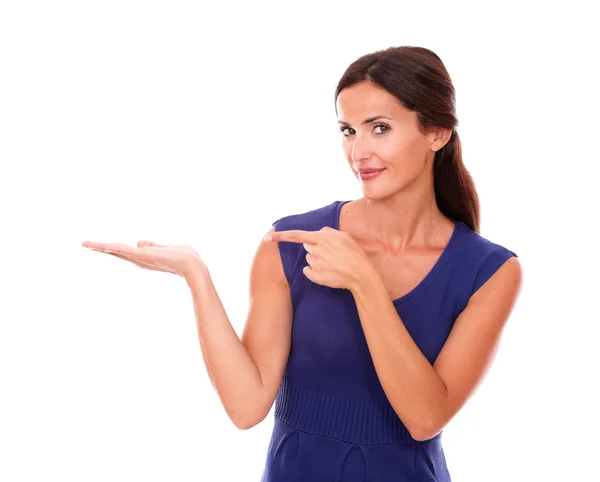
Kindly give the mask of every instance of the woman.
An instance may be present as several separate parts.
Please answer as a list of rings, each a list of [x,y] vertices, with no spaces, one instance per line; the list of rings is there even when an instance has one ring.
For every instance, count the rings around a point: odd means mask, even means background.
[[[454,88],[442,61],[432,51],[417,47],[395,47],[365,55],[350,65],[337,86],[335,100],[345,156],[363,191],[362,199],[335,203],[276,220],[261,244],[251,267],[251,308],[241,341],[231,326],[201,258],[188,246],[160,246],[146,241],[136,247],[84,242],[85,246],[134,262],[142,267],[177,273],[186,279],[192,292],[200,342],[208,373],[229,417],[239,428],[248,429],[266,418],[275,401],[275,418],[262,481],[451,481],[441,442],[442,431],[475,390],[489,369],[504,327],[520,291],[522,274],[517,254],[479,235],[479,204],[474,184],[463,164],[456,125]]]

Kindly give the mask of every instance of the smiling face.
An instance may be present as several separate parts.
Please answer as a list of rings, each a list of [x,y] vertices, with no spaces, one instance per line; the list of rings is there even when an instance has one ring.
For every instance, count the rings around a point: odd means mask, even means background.
[[[361,184],[367,198],[377,193],[376,197],[389,195],[404,188],[417,179],[421,179],[425,176],[432,177],[431,170],[436,150],[443,146],[443,141],[437,138],[435,130],[425,135],[418,128],[417,113],[407,109],[392,95],[370,82],[361,82],[343,90],[339,93],[336,103],[344,153],[348,163]],[[380,174],[370,179],[361,179],[358,169],[384,169]]]

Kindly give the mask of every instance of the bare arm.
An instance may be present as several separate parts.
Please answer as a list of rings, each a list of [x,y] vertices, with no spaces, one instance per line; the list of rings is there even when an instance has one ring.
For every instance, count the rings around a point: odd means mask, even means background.
[[[522,281],[522,272],[519,258],[513,257],[505,262],[469,300],[467,306],[457,318],[449,335],[434,364],[430,364],[412,338],[400,318],[379,275],[374,272],[362,278],[358,286],[353,291],[360,319],[379,380],[392,406],[409,430],[414,439],[425,441],[437,435],[457,413],[479,386],[489,370],[499,346],[502,332],[519,294]]]
[[[192,294],[199,340],[204,361],[209,377],[218,394],[229,417],[238,428],[247,429],[257,424],[265,418],[274,402],[289,355],[291,339],[291,328],[293,311],[288,284],[283,269],[277,243],[265,243],[262,239],[252,264],[250,279],[250,304],[248,317],[241,341],[232,326],[205,266],[198,266],[187,279]]]

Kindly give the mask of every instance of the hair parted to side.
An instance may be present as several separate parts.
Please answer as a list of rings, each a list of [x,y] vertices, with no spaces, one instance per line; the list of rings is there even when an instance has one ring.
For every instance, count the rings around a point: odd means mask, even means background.
[[[455,91],[449,75],[441,59],[432,51],[422,47],[406,46],[388,48],[364,55],[353,62],[345,71],[336,88],[334,103],[343,89],[364,81],[368,81],[378,86],[397,98],[405,108],[416,112],[421,132],[425,133],[428,128],[437,127],[452,129],[452,135],[447,144],[435,154],[433,167],[435,196],[439,208],[447,217],[464,223],[474,231],[479,233],[480,221],[480,212],[478,195],[471,175],[463,164],[461,142],[456,129],[458,122],[455,111]]]

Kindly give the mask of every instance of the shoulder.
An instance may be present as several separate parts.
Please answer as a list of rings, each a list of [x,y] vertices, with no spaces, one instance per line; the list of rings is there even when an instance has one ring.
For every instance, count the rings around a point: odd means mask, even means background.
[[[504,255],[517,256],[517,254],[506,247],[491,240],[472,230],[467,226],[462,223],[462,231],[461,236],[462,240],[461,244],[462,254],[475,263],[481,263],[486,257]]]
[[[502,278],[509,282],[520,281],[521,273],[521,266],[516,252],[503,245],[493,241],[472,230],[462,223],[460,241],[456,256],[456,269],[460,278],[465,284],[466,291],[465,295],[469,297],[475,293],[494,275],[503,267],[502,273],[498,273],[498,278]]]
[[[306,253],[302,243],[298,243],[283,241],[277,242],[284,272],[288,281],[293,305],[295,309],[300,301],[308,283],[308,278],[303,274],[302,269],[306,264]],[[317,231],[326,226],[332,226],[337,206],[340,202],[336,201],[330,204],[310,209],[302,212],[289,214],[279,218],[271,224],[276,232],[291,230]]]
[[[271,224],[276,231],[280,231],[297,229],[309,231],[315,231],[319,230],[323,227],[332,225],[334,216],[338,201],[335,201],[330,204],[314,208],[298,213],[289,214],[278,219]]]

